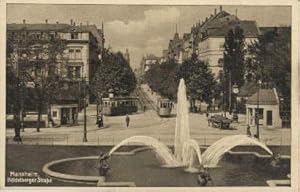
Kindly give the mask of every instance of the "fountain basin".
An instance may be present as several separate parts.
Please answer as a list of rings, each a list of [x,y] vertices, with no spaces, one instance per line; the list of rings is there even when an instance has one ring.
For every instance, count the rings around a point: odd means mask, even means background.
[[[182,167],[164,168],[161,167],[161,162],[158,161],[153,150],[145,147],[139,148],[139,147],[128,152],[114,152],[109,162],[112,169],[105,178],[104,182],[96,179],[99,178],[97,170],[93,168],[96,164],[98,160],[98,156],[92,156],[64,159],[47,163],[50,171],[59,173],[59,176],[72,175],[72,177],[60,178],[56,175],[45,173],[58,179],[70,182],[81,182],[85,184],[91,184],[95,186],[132,186],[155,187],[176,187],[180,186],[191,187],[198,187],[197,180],[197,171],[190,171],[193,173],[188,173]],[[228,152],[220,162],[219,167],[209,168],[209,171],[214,181],[217,186],[247,186],[251,185],[258,186],[268,186],[267,180],[281,180],[286,179],[286,173],[279,174],[277,170],[266,169],[265,167],[269,164],[270,156],[266,155],[257,156],[255,153],[248,153],[249,158],[240,158],[246,156],[245,151],[241,148],[242,151]],[[86,177],[83,181],[81,177]],[[178,178],[174,183],[174,178]],[[258,161],[261,165],[257,166]],[[287,167],[287,173],[289,170]]]
[[[95,176],[79,175],[69,174],[56,171],[52,170],[52,167],[61,164],[68,163],[73,161],[84,160],[96,160],[100,157],[96,156],[88,156],[86,157],[78,157],[62,159],[50,162],[44,165],[43,170],[43,172],[49,176],[59,180],[74,182],[90,184],[94,184],[100,182],[105,182],[105,177],[101,176]]]

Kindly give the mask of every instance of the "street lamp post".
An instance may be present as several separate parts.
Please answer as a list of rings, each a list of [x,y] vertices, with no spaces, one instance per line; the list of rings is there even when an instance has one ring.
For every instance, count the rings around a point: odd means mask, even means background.
[[[259,96],[260,92],[261,82],[262,81],[258,80],[258,84],[257,99],[257,105],[255,117],[257,129],[256,136],[258,140],[260,137],[260,132],[259,128],[260,130],[259,123],[259,103],[260,105],[259,100],[260,99]]]
[[[86,115],[86,81],[85,76],[83,80],[84,82],[84,88],[83,86],[84,96],[83,100],[84,104],[84,131],[83,138],[83,142],[87,142],[88,141],[87,138],[87,133],[86,120],[87,122]]]
[[[233,118],[232,117],[233,121],[234,121],[238,122],[238,118],[237,107],[237,96],[239,92],[239,88],[237,84],[235,83],[232,87],[232,91],[235,96],[235,101],[234,105]]]

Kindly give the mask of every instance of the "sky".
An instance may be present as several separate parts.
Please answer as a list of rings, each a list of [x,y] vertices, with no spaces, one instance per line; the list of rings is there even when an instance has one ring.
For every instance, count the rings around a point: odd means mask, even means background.
[[[167,48],[169,40],[173,37],[176,30],[176,26],[181,37],[183,33],[190,32],[191,26],[196,23],[203,20],[213,14],[215,9],[219,10],[219,6],[176,6],[130,5],[70,5],[48,4],[8,4],[7,9],[7,23],[22,23],[23,19],[26,19],[26,23],[44,23],[47,18],[49,23],[54,23],[57,21],[61,23],[69,23],[72,18],[77,24],[82,23],[94,24],[100,29],[103,22],[106,42],[106,47],[110,47],[114,51],[120,51],[125,52],[126,48],[129,50],[132,68],[138,68],[140,64],[143,55],[154,54],[158,56],[162,56],[162,50]],[[223,6],[223,10],[236,15],[242,20],[255,20],[259,26],[287,26],[291,25],[291,11],[290,7],[276,6]]]

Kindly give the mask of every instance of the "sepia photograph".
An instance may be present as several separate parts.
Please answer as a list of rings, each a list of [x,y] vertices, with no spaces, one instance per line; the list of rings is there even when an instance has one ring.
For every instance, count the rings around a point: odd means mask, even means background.
[[[290,5],[198,4],[75,4],[53,4],[49,3],[6,3],[6,26],[5,105],[5,120],[4,187],[48,187],[130,187],[259,187],[292,188],[292,179],[298,179],[296,174],[292,174],[293,155],[297,155],[298,147],[293,140],[295,112],[293,86],[299,87],[294,80],[294,48],[296,43],[293,39],[294,7]]]

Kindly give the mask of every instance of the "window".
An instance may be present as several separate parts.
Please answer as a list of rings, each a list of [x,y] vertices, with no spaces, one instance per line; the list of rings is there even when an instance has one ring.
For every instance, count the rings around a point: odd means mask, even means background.
[[[75,76],[76,78],[80,78],[81,76],[81,68],[82,67],[79,66],[75,67]]]
[[[69,57],[70,59],[74,59],[75,55],[74,53],[74,49],[69,49]]]
[[[69,58],[72,59],[81,59],[82,58],[81,49],[77,49],[71,48],[69,50]]]
[[[76,59],[81,59],[82,55],[81,54],[81,49],[76,49],[75,56]]]
[[[78,33],[71,33],[71,39],[78,39]]]
[[[73,74],[73,67],[71,66],[70,65],[67,69],[67,77],[71,79],[74,77]]]
[[[53,117],[55,117],[56,119],[57,115],[57,111],[53,111],[52,116]]]
[[[263,112],[264,112],[263,108],[259,108],[258,111],[259,119],[263,119]],[[257,108],[256,111],[257,113]]]

